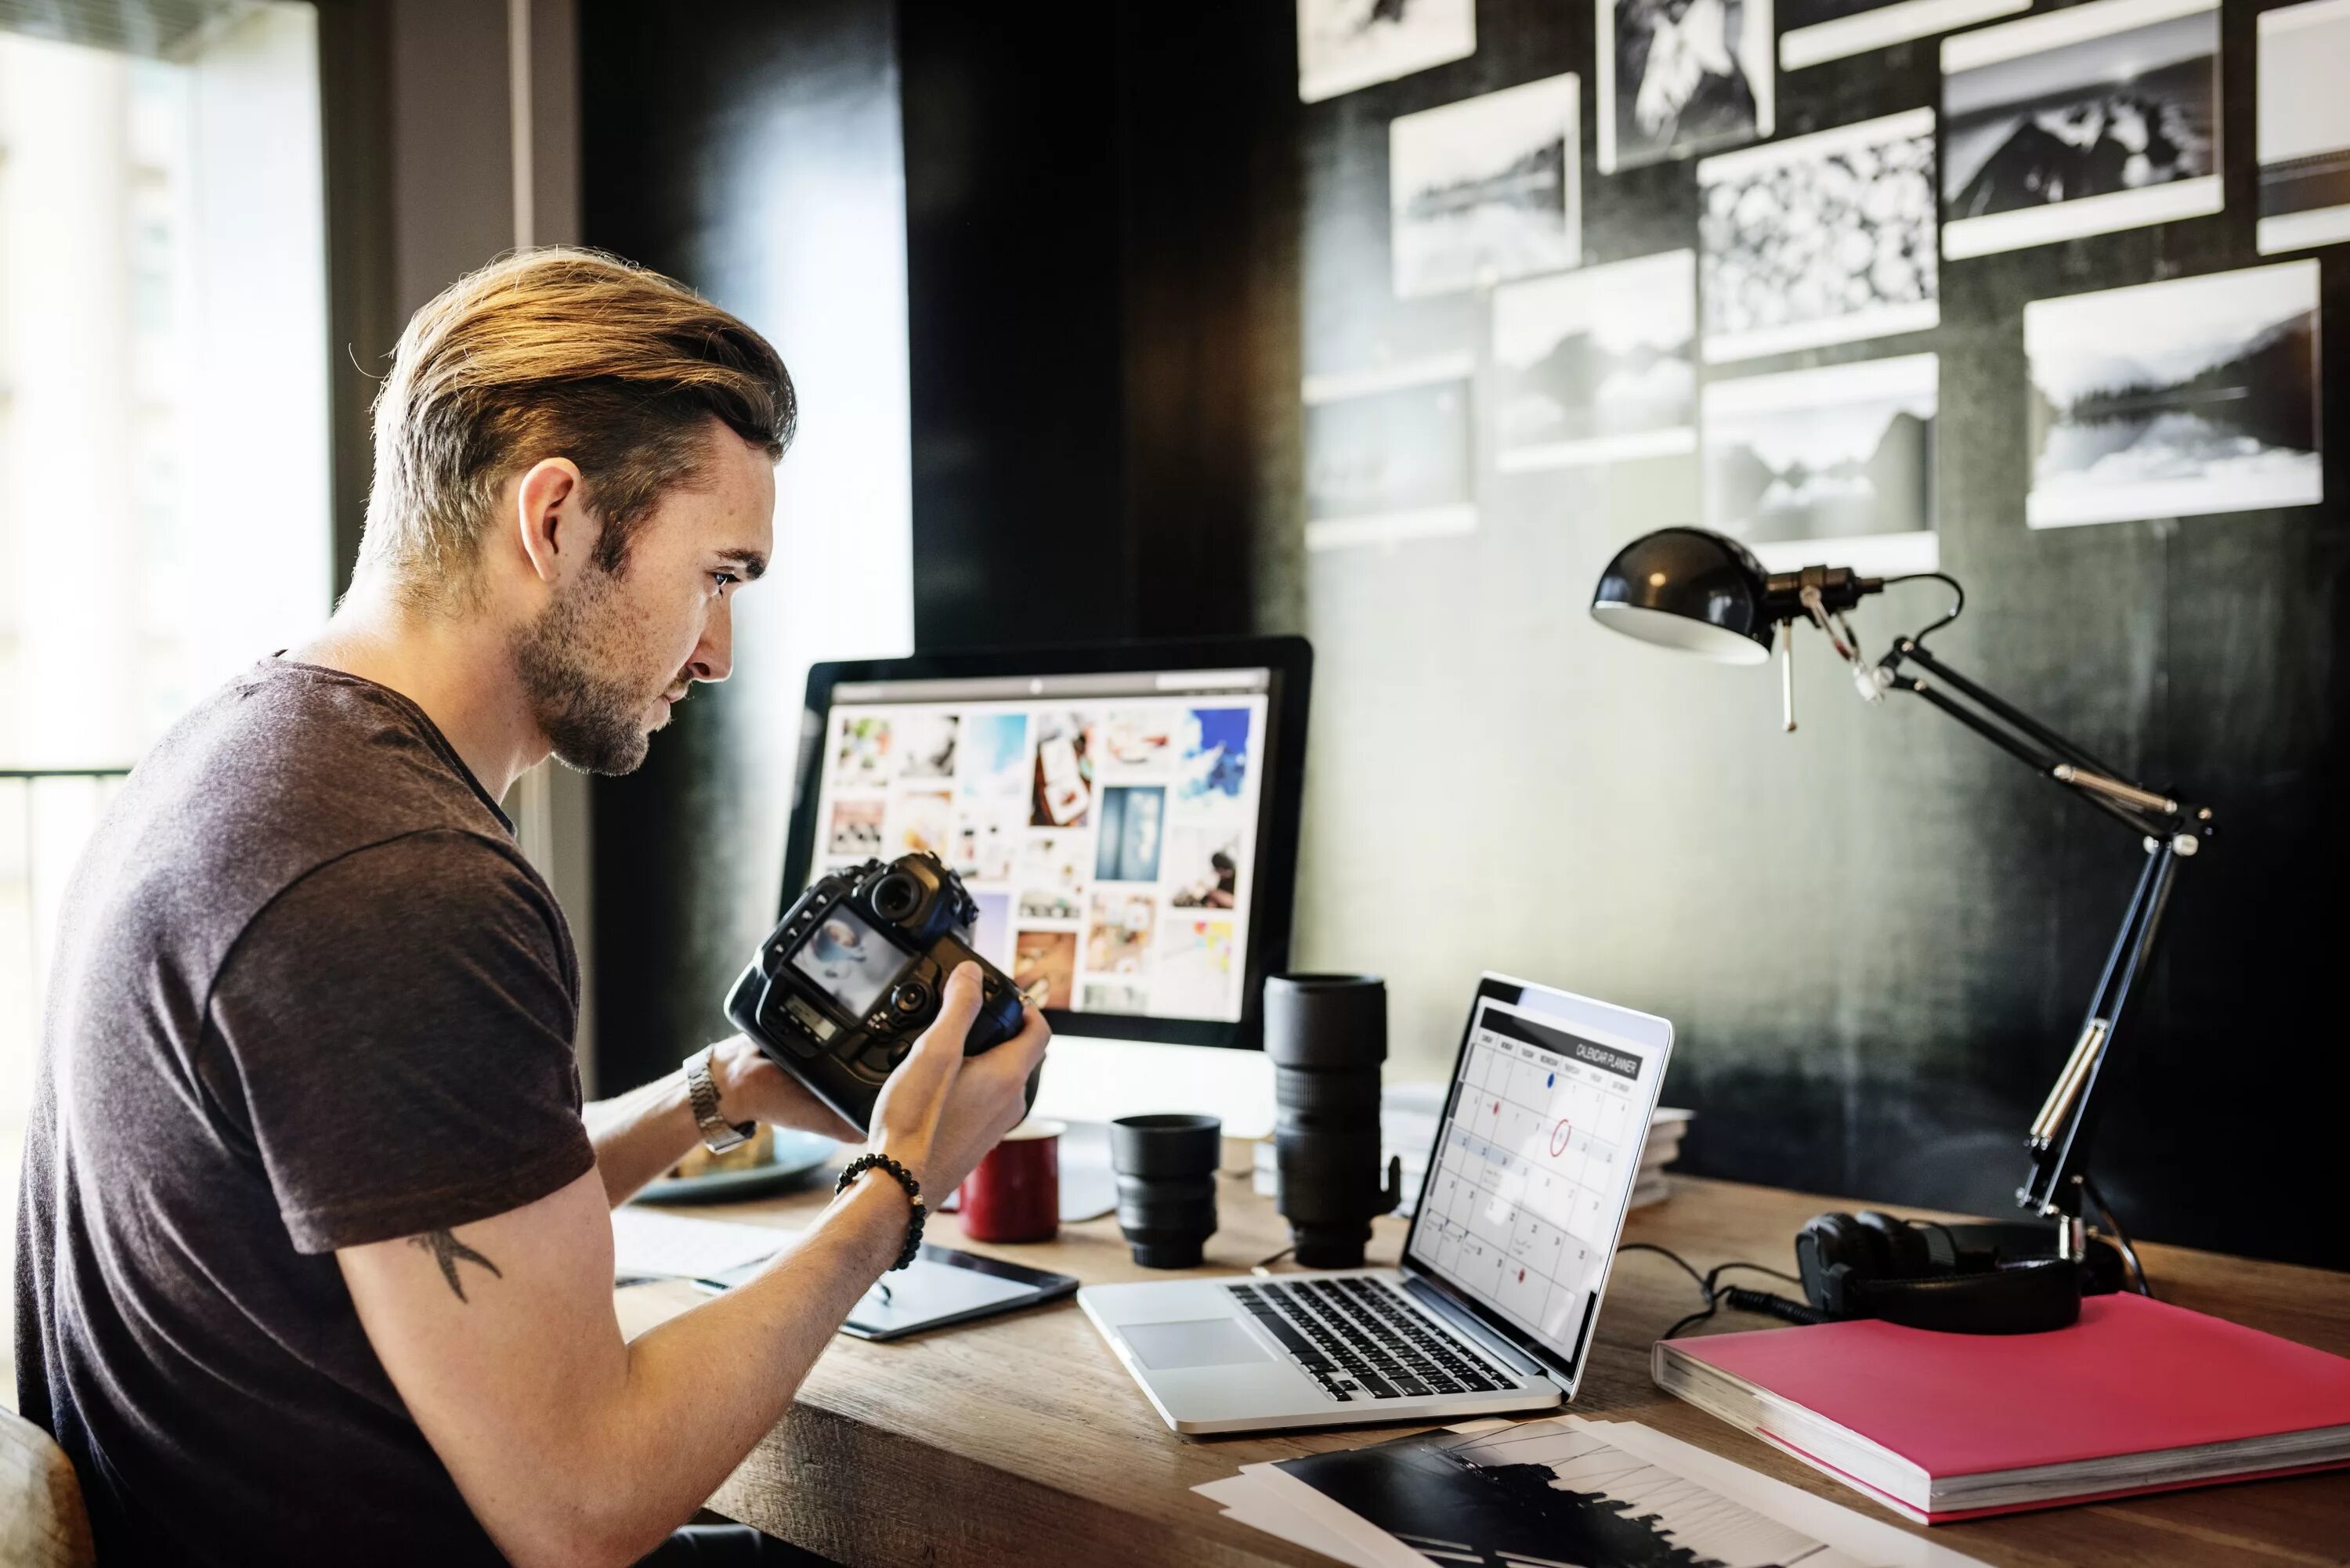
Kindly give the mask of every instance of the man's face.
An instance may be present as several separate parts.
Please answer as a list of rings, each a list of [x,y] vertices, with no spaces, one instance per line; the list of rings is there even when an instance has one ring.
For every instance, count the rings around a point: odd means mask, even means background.
[[[732,668],[731,598],[736,587],[764,573],[773,547],[774,471],[765,454],[712,421],[699,482],[667,492],[631,537],[624,566],[615,574],[587,561],[565,578],[545,610],[515,635],[515,665],[535,718],[557,758],[581,771],[620,775],[641,765],[651,732],[663,726],[692,682],[724,680]]]

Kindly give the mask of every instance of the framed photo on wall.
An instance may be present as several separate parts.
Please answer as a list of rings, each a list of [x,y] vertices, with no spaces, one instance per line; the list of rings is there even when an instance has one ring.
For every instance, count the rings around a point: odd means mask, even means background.
[[[1959,259],[2216,213],[2225,205],[2220,169],[2220,36],[2219,0],[2093,0],[2087,4],[1960,35],[1943,41],[1943,256]]]
[[[1475,50],[1475,0],[1296,0],[1300,100],[1309,104],[1471,56]]]
[[[1573,266],[1580,260],[1580,81],[1569,72],[1399,118],[1389,124],[1390,231],[1394,291],[1399,299],[1444,294]]]
[[[1781,0],[1780,18],[1785,27],[1779,39],[1779,62],[1782,69],[1792,71],[1944,33],[2029,10],[2033,0]]]
[[[2324,472],[2319,416],[2319,263],[2303,260],[2031,302],[2024,310],[2033,472],[2025,521],[2036,528],[2304,505],[2324,501]]]
[[[1604,174],[1767,138],[1776,128],[1773,0],[1596,0],[1596,165]]]
[[[1793,571],[1810,565],[1844,565],[1870,576],[1935,570],[1939,563],[1935,496],[1935,437],[1939,392],[1939,360],[1930,353],[1712,381],[1703,389],[1701,409],[1706,525],[1743,541],[1769,571]]]
[[[2259,169],[2257,246],[2262,254],[2275,254],[2350,240],[2350,0],[2310,0],[2259,15],[2257,151]]]
[[[1931,328],[1939,322],[1936,220],[1934,113],[1922,109],[1721,154],[1698,163],[1705,360],[1721,362]]]

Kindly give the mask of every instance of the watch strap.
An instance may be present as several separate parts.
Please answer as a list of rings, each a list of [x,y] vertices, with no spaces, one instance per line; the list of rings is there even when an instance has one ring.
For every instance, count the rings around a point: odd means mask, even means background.
[[[685,1059],[684,1071],[690,1103],[704,1147],[713,1153],[725,1153],[747,1142],[755,1132],[756,1123],[732,1124],[721,1114],[718,1091],[710,1067],[715,1047],[706,1046]]]

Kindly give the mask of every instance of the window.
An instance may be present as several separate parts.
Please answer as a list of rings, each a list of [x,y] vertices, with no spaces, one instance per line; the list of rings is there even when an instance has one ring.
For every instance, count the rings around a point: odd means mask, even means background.
[[[306,4],[157,8],[201,21],[183,39],[109,40],[159,52],[146,55],[68,39],[144,9],[65,2],[35,9],[65,38],[0,30],[0,1198],[13,1216],[17,1141],[29,1098],[42,981],[57,902],[72,864],[120,777],[181,712],[242,665],[293,640],[325,617],[331,591],[325,251],[315,13]]]

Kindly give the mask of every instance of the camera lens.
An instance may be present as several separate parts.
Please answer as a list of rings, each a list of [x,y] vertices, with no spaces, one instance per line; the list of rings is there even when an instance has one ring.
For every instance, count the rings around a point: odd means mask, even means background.
[[[876,913],[884,919],[895,922],[903,922],[914,913],[920,902],[921,890],[912,877],[902,871],[891,871],[876,883],[871,895],[871,904]]]

